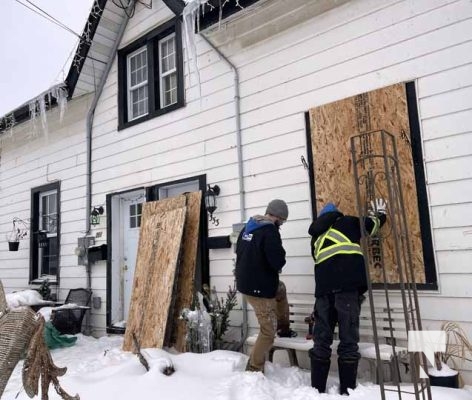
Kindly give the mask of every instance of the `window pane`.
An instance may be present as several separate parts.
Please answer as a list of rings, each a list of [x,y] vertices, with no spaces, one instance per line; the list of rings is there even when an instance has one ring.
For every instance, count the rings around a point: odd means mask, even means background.
[[[47,206],[48,200],[47,196],[43,196],[41,200],[41,215],[43,215],[47,213]]]
[[[58,267],[58,241],[57,237],[48,238],[48,243],[46,247],[40,249],[41,255],[41,268],[40,275],[56,275]]]
[[[174,47],[175,37],[171,38],[161,42],[160,46],[161,68],[161,74],[165,74],[166,72],[171,71],[175,68],[175,51]]]
[[[177,102],[177,77],[176,72],[172,74],[167,76],[163,78],[162,88],[163,92],[163,103],[164,101],[163,107],[173,104]]]
[[[56,193],[54,193],[49,196],[49,206],[48,213],[51,214],[56,213],[56,209],[57,197]]]
[[[132,216],[130,216],[130,228],[136,228],[136,217]]]
[[[131,57],[130,60],[130,69],[131,71],[135,71],[136,69],[136,57]]]
[[[48,224],[48,232],[51,233],[57,233],[57,213],[49,215]]]
[[[134,55],[129,57],[129,62],[128,66],[129,70],[129,73],[131,80],[129,83],[131,88],[143,82],[147,81],[147,51],[145,48],[144,50]]]
[[[131,118],[135,118],[144,115],[148,113],[148,90],[147,86],[143,86],[139,88],[132,91],[131,94],[132,113]]]

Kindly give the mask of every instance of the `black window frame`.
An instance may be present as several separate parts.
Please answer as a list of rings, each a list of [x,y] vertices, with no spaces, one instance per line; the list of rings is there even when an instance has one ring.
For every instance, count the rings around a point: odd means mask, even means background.
[[[184,92],[183,54],[182,41],[181,21],[177,18],[173,18],[145,35],[141,37],[118,52],[118,130],[132,126],[183,107],[185,105]],[[148,114],[129,121],[128,119],[127,62],[127,56],[143,46],[147,47],[148,79]],[[159,87],[160,83],[159,76],[159,62],[158,41],[175,32],[177,87],[177,102],[164,108],[160,108],[159,103]]]
[[[61,234],[60,230],[61,224],[61,211],[60,207],[61,203],[60,196],[60,181],[56,181],[48,184],[37,187],[31,189],[31,210],[30,219],[31,223],[30,228],[30,270],[29,283],[31,284],[41,282],[44,278],[41,277],[39,269],[39,227],[40,223],[39,218],[39,214],[40,206],[39,201],[41,193],[56,190],[56,206],[57,216],[56,220],[57,248],[57,265],[56,280],[51,282],[51,284],[59,284],[60,262],[60,240]]]

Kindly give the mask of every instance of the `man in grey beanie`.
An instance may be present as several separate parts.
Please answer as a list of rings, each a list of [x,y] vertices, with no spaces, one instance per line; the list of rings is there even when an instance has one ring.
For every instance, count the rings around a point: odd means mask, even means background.
[[[271,349],[277,329],[278,336],[293,336],[294,332],[289,329],[289,313],[285,285],[279,281],[279,274],[286,262],[285,253],[280,235],[279,228],[288,218],[288,206],[283,200],[275,199],[268,204],[265,215],[256,215],[250,218],[245,227],[239,235],[236,248],[237,257],[236,266],[236,276],[237,288],[244,296],[249,304],[253,307],[260,326],[259,334],[250,356],[246,369],[250,371],[264,371],[265,354]]]

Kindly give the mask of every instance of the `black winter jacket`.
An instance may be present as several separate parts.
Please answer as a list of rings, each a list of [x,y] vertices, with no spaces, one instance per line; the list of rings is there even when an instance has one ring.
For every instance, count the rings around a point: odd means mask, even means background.
[[[330,293],[346,291],[358,290],[360,294],[364,293],[367,289],[365,266],[364,257],[358,254],[338,254],[318,264],[315,264],[315,297],[320,297]],[[331,227],[341,232],[349,238],[351,242],[359,244],[361,239],[360,222],[360,218],[353,216],[346,216],[339,212],[335,211],[324,214],[315,220],[310,226],[308,232],[312,236],[311,245],[312,256],[314,256],[314,244],[317,238]],[[370,218],[365,218],[365,227],[368,233],[371,233],[375,225],[374,221]],[[378,215],[382,227],[386,220],[385,214]],[[330,240],[326,240],[322,248],[334,244]]]
[[[285,257],[285,251],[283,247],[278,227],[268,220],[261,216],[255,216],[250,219],[240,234],[238,238],[236,250],[237,257],[236,266],[236,276],[237,288],[241,293],[252,296],[266,298],[275,298],[279,282],[279,274],[286,262]]]

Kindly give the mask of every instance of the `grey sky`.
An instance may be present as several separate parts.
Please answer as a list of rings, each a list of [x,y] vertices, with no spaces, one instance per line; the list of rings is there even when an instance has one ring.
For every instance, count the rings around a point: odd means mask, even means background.
[[[54,84],[63,80],[67,74],[69,63],[62,72],[68,57],[75,49],[78,41],[77,37],[19,4],[18,1],[32,8],[35,8],[25,0],[1,0],[0,23],[0,117],[47,89]],[[81,34],[94,0],[29,0],[77,33]]]

